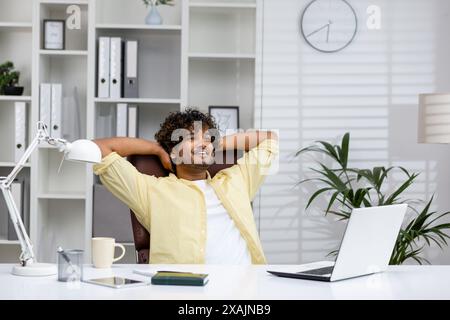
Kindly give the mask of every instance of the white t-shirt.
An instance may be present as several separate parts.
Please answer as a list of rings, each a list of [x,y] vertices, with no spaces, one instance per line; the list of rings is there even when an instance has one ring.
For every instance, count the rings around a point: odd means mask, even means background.
[[[221,202],[215,193],[214,189],[204,180],[195,180],[196,185],[203,191],[206,204],[207,216],[207,238],[205,264],[251,265],[251,257],[245,241]]]

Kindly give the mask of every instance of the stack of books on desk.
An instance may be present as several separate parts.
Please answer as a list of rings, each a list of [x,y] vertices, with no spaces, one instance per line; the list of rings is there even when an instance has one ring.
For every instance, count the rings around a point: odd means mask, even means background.
[[[207,274],[201,274],[178,272],[157,272],[152,278],[151,283],[155,285],[176,285],[199,286],[203,286],[207,283],[209,279]]]

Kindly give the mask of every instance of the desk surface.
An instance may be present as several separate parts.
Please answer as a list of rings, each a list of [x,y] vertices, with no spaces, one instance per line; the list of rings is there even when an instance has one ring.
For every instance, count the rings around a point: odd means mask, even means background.
[[[104,276],[119,275],[144,280],[150,278],[133,273],[134,268],[151,271],[162,270],[200,272],[209,274],[210,282],[204,287],[172,286],[160,286],[152,285],[122,289],[115,289],[84,283],[72,286],[62,282],[58,282],[56,276],[33,278],[20,277],[11,275],[12,264],[0,264],[0,299],[182,299],[191,300],[200,299],[204,300],[211,299],[361,299],[450,299],[450,266],[393,266],[383,273],[330,283],[296,279],[280,278],[268,274],[266,270],[300,271],[299,266],[289,265],[258,265],[246,267],[232,266],[198,265],[115,265],[110,269],[95,269],[90,266],[84,268],[84,279]]]

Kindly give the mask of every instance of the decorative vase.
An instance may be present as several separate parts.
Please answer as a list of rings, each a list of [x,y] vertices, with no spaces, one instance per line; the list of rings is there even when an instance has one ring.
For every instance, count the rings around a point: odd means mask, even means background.
[[[160,14],[157,9],[157,5],[153,4],[152,4],[148,14],[147,15],[145,19],[146,24],[151,25],[161,25],[162,23],[162,18]]]

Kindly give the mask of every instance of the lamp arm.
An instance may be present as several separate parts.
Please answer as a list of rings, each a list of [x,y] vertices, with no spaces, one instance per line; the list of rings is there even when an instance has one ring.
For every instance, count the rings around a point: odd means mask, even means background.
[[[27,233],[19,212],[17,207],[14,201],[14,198],[11,192],[11,188],[6,186],[6,188],[2,185],[1,189],[5,199],[7,207],[8,207],[11,220],[12,220],[16,233],[21,246],[20,262],[22,266],[31,264],[35,262],[35,258],[31,241]]]
[[[9,187],[19,173],[25,165],[27,161],[35,149],[39,144],[42,139],[40,136],[39,131],[36,136],[25,151],[24,153],[16,165],[11,172],[6,178],[6,179],[2,181],[4,182],[6,187]]]
[[[20,261],[23,266],[34,263],[35,258],[31,241],[27,233],[19,212],[14,200],[14,198],[11,192],[11,184],[24,166],[31,154],[38,145],[41,139],[40,132],[36,136],[14,168],[8,176],[4,178],[0,178],[0,186],[8,208],[11,220],[12,220],[17,236],[21,246],[21,250]]]
[[[11,192],[11,185],[24,166],[28,159],[41,141],[45,141],[50,144],[62,148],[66,143],[66,141],[62,139],[54,139],[49,136],[45,124],[42,122],[38,122],[37,127],[37,134],[11,172],[7,177],[0,177],[0,188],[5,199],[8,210],[21,246],[21,251],[20,259],[22,266],[31,264],[35,261],[35,257],[32,244],[22,220],[20,213],[14,201],[14,198]]]

